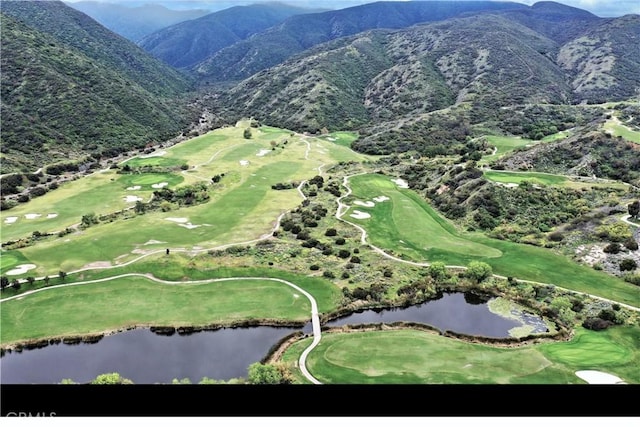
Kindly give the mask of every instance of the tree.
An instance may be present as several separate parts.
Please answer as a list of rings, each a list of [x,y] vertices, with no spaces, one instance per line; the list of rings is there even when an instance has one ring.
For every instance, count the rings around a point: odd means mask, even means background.
[[[473,261],[468,264],[466,275],[477,283],[479,283],[491,276],[492,276],[492,267],[488,264],[484,262],[478,261]]]
[[[441,261],[436,261],[431,263],[427,270],[430,277],[436,281],[447,279],[448,275],[445,263]]]
[[[29,284],[29,285],[33,285],[34,281],[35,283],[35,278],[32,276],[28,276],[26,279]]]
[[[636,269],[637,265],[636,261],[630,258],[626,258],[621,261],[619,267],[621,272],[622,271],[632,271]]]
[[[19,290],[21,288],[21,284],[19,280],[16,278],[15,278],[11,281],[11,285],[15,290]]]
[[[146,210],[146,206],[145,205],[142,201],[138,200],[135,204],[134,210],[136,213],[137,214],[144,214]]]
[[[48,287],[50,280],[50,278],[47,274],[43,279],[43,281],[46,287],[47,285]]]
[[[640,213],[640,201],[636,200],[628,205],[628,211],[629,215],[633,218],[637,218]]]
[[[246,128],[244,131],[243,136],[246,139],[251,139],[252,135],[251,129],[250,128]]]
[[[134,384],[131,380],[123,377],[118,373],[110,373],[98,375],[95,379],[90,382],[90,384],[105,385]]]
[[[58,276],[60,277],[61,281],[64,281],[67,275],[67,273],[61,270],[60,272],[59,270]]]
[[[7,276],[1,276],[0,279],[0,289],[4,289],[9,286],[10,282]]]
[[[277,366],[269,364],[264,364],[257,362],[250,365],[248,369],[248,382],[251,384],[282,384],[283,377]]]

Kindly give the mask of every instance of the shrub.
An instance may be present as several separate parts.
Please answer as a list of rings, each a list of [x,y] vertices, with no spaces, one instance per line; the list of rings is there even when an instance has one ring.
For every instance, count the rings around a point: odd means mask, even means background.
[[[611,243],[602,249],[606,253],[616,254],[620,252],[621,248],[619,244],[620,243]]]
[[[309,268],[311,269],[309,270],[316,271],[320,269],[320,266],[316,264],[312,264]]]
[[[624,245],[626,248],[632,251],[637,250],[639,247],[638,242],[632,237],[626,240],[625,239]]]
[[[621,260],[619,267],[621,272],[622,271],[632,271],[636,269],[637,268],[637,264],[635,260],[628,258]]]

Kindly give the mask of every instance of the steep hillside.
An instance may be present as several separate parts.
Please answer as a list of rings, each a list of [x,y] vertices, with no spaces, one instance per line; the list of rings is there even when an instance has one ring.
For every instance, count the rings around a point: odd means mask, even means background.
[[[178,68],[188,68],[206,59],[223,48],[245,39],[255,34],[281,22],[290,16],[318,11],[314,9],[308,9],[277,3],[267,3],[247,6],[236,6],[189,21],[170,26],[148,35],[139,41],[139,45],[148,52],[167,63]]]
[[[2,84],[2,172],[32,171],[44,165],[89,155],[108,156],[176,135],[187,125],[190,119],[186,108],[175,101],[190,88],[190,83],[180,74],[148,55],[134,44],[102,27],[90,18],[59,2],[19,2],[3,1],[0,17],[2,28],[1,48]]]
[[[571,77],[571,85],[574,92],[576,101],[603,102],[613,99],[618,99],[634,96],[640,84],[640,15],[629,15],[622,17],[608,20],[595,28],[591,29],[580,36],[563,45],[557,57],[557,62]]]
[[[541,102],[556,103],[570,98],[570,88],[562,71],[551,59],[558,48],[557,44],[523,26],[494,15],[482,15],[417,26],[400,31],[378,30],[324,44],[308,51],[277,66],[259,73],[237,85],[224,99],[223,103],[239,114],[250,112],[254,116],[275,124],[306,130],[353,128],[361,125],[399,120],[415,120],[422,114],[462,102],[472,102],[484,105],[509,105],[515,103]]]
[[[143,37],[161,29],[181,22],[198,18],[211,13],[208,9],[173,10],[158,4],[146,4],[138,6],[132,6],[123,4],[92,1],[79,1],[77,2],[67,2],[68,5],[88,15],[110,30],[136,43],[140,41]]]
[[[221,50],[206,60],[192,67],[192,71],[204,82],[238,80],[280,63],[295,54],[324,42],[378,28],[399,29],[419,23],[438,21],[472,12],[480,12],[526,8],[523,4],[508,2],[474,1],[430,1],[428,2],[379,2],[327,12],[294,16],[280,24],[248,39]]]

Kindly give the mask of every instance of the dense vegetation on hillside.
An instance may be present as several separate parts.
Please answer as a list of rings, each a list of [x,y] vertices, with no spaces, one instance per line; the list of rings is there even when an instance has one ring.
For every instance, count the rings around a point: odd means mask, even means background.
[[[432,1],[428,2],[378,2],[327,12],[294,16],[286,20],[280,25],[272,27],[248,40],[237,43],[224,49],[194,66],[192,70],[204,82],[235,80],[246,78],[257,72],[276,65],[296,54],[322,43],[376,28],[385,28],[392,29],[405,28],[418,23],[438,21],[468,13],[527,8],[521,4],[509,2],[469,1],[448,2],[444,1]]]
[[[19,171],[30,172],[48,164],[91,155],[111,157],[120,152],[169,139],[182,131],[192,119],[184,103],[177,102],[190,87],[189,81],[182,75],[150,57],[130,42],[105,29],[86,16],[58,2],[8,2],[3,2],[0,16],[2,27],[2,135],[3,173]]]

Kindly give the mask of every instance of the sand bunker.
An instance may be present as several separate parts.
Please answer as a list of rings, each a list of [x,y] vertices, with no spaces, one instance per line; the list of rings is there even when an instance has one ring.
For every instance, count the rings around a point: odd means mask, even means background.
[[[162,183],[153,184],[152,187],[153,188],[159,189],[164,187],[168,185],[168,183],[166,182],[160,182]]]
[[[191,229],[196,228],[201,226],[199,225],[195,225],[190,222],[186,222],[188,223],[180,223],[177,225],[184,227],[188,229]]]
[[[256,156],[261,157],[271,152],[271,150],[263,149],[256,154]]]
[[[126,190],[131,191],[140,190],[141,188],[141,186],[139,185],[134,185],[136,186],[127,187]]]
[[[7,224],[9,224],[13,223],[17,221],[18,217],[14,216],[10,216],[10,217],[5,218],[4,222]]]
[[[127,196],[124,198],[127,203],[131,203],[144,200],[140,197],[136,196]]]
[[[24,215],[26,219],[35,219],[40,217],[41,215],[42,214],[38,214],[30,213],[31,214],[26,214]]]
[[[354,201],[354,204],[365,207],[374,207],[376,203],[367,201],[366,202],[360,201]]]
[[[409,186],[408,183],[404,180],[399,178],[392,181],[401,188],[407,188],[408,190]]]
[[[32,269],[36,268],[36,264],[22,264],[10,270],[5,273],[7,275],[18,275],[23,274]]]
[[[390,200],[390,198],[386,196],[378,196],[373,199],[374,201],[379,203],[382,202],[389,200]]]
[[[162,150],[160,151],[158,151],[144,155],[139,156],[139,158],[146,158],[162,156],[166,154],[166,151]]]
[[[148,241],[143,245],[148,245],[157,244],[166,243],[166,242],[154,240],[153,239]]]
[[[247,166],[249,165],[249,161],[245,160],[240,160],[239,162],[241,166]]]
[[[626,384],[622,379],[614,375],[599,371],[591,370],[583,370],[581,371],[576,371],[576,375],[590,384]]]
[[[357,219],[366,219],[371,217],[371,215],[365,212],[360,211],[358,210],[354,210],[352,214],[350,216]]]
[[[188,222],[188,218],[180,218],[171,217],[167,218],[164,218],[167,220],[178,223],[186,223]]]
[[[54,213],[49,213],[46,218],[49,219],[50,219],[54,218],[58,216],[58,214]]]

